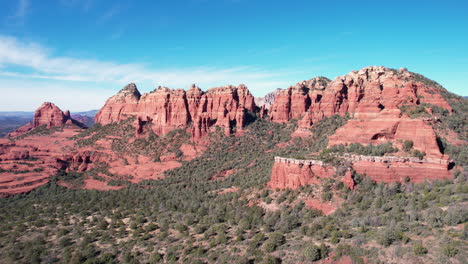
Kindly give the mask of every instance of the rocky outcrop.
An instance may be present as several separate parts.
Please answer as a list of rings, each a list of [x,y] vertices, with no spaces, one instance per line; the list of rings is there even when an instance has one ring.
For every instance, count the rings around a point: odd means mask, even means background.
[[[210,89],[204,92],[199,88],[194,85],[187,91],[181,89],[175,90],[164,87],[159,87],[152,92],[141,95],[134,84],[130,84],[125,87],[116,95],[108,99],[105,105],[96,116],[95,122],[104,125],[121,121],[131,116],[136,117],[138,121],[137,132],[140,131],[143,125],[149,125],[155,134],[165,134],[177,128],[183,128],[192,123],[191,132],[194,138],[198,139],[207,134],[212,126],[218,126],[223,128],[226,134],[230,133],[236,129],[241,129],[245,126],[246,120],[246,111],[254,112],[256,107],[253,97],[245,85],[219,87]]]
[[[321,178],[328,178],[334,175],[337,171],[331,166],[325,166],[322,161],[308,160],[300,160],[275,157],[275,162],[272,171],[271,178],[267,186],[273,189],[296,189],[302,186],[309,185],[315,183],[319,183]]]
[[[414,149],[418,150],[425,153],[427,157],[434,158],[441,158],[443,155],[438,146],[435,132],[431,124],[420,119],[413,119],[403,116],[401,118],[399,112],[394,115],[387,115],[381,114],[374,118],[362,119],[354,119],[350,120],[342,127],[338,129],[335,134],[329,137],[329,146],[344,144],[359,143],[365,145],[372,144],[376,145],[387,142],[392,142],[395,147],[402,149],[403,141],[409,140],[414,142]]]
[[[451,172],[451,161],[447,159],[433,158],[427,158],[421,159],[414,157],[407,157],[385,156],[381,157],[346,154],[340,157],[350,162],[351,168],[360,174],[364,174],[368,176],[376,182],[401,182],[409,180],[410,182],[420,183],[426,180],[437,180],[454,178]],[[319,183],[319,178],[329,178],[338,172],[334,167],[319,160],[302,160],[287,158],[275,157],[275,161],[268,186],[273,189],[296,189],[303,186],[315,183]],[[351,172],[348,168],[341,180],[350,190],[355,188],[355,183]]]
[[[287,122],[292,119],[299,119],[308,111],[313,103],[318,103],[314,101],[320,101],[321,95],[328,84],[330,80],[324,77],[317,77],[310,80],[301,82],[284,90],[277,91],[274,102],[271,106],[268,113],[271,121],[283,123]]]
[[[264,107],[265,109],[269,109],[270,107],[274,102],[277,94],[282,90],[281,88],[277,88],[276,90],[267,94],[263,97],[255,97],[255,104],[259,107]]]
[[[54,104],[49,102],[45,102],[35,111],[34,116],[32,121],[9,134],[10,137],[14,137],[26,133],[31,130],[39,127],[44,126],[47,128],[64,126],[65,125],[75,125],[80,127],[84,127],[84,125],[77,121],[71,118],[70,113],[68,110],[64,112]]]
[[[326,116],[331,116],[336,114],[343,115],[348,112],[356,118],[374,117],[384,110],[396,110],[403,105],[418,105],[424,103],[432,104],[447,109],[451,111],[451,107],[442,97],[439,92],[442,87],[436,83],[425,78],[420,75],[410,72],[405,69],[395,70],[382,67],[370,66],[337,78],[328,83],[326,79],[320,79],[313,81],[299,83],[279,93],[270,111],[270,120],[277,122],[286,122],[292,119],[301,118],[308,112],[307,121],[316,122]]]
[[[106,125],[114,122],[118,122],[127,118],[126,115],[136,115],[138,112],[138,103],[141,95],[134,83],[130,83],[118,92],[118,93],[107,100],[104,107],[96,114],[95,119],[95,123],[98,123],[102,125]]]
[[[104,165],[109,159],[107,154],[101,152],[86,150],[80,151],[60,157],[57,161],[58,163],[62,164],[62,169],[65,169],[67,171],[72,171],[83,172],[87,170],[92,168],[95,163],[102,162]]]
[[[383,162],[361,161],[355,161],[352,166],[357,173],[366,175],[375,181],[380,182],[403,182],[407,180],[416,183],[421,183],[425,181],[430,181],[446,179],[452,179],[453,176],[448,168],[448,164],[409,162]]]
[[[354,191],[356,184],[352,176],[352,174],[351,170],[347,170],[344,177],[342,179],[343,184],[349,189]]]
[[[70,118],[70,111],[62,112],[55,104],[48,102],[44,102],[35,112],[34,117],[32,123],[32,127],[35,128],[44,125],[48,128],[57,126],[61,126],[65,124]]]

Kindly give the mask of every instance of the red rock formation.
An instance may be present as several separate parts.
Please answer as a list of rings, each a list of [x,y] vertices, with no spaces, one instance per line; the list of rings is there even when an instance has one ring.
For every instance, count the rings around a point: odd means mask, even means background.
[[[255,107],[254,99],[245,85],[220,87],[210,89],[204,92],[194,85],[188,91],[180,90],[173,90],[165,87],[161,87],[150,93],[141,95],[134,84],[129,84],[116,95],[107,100],[105,105],[96,116],[96,122],[105,125],[114,122],[118,122],[132,116],[137,117],[139,123],[136,130],[141,130],[142,124],[150,124],[153,131],[157,134],[165,134],[177,128],[183,128],[192,123],[192,133],[194,138],[199,139],[208,133],[210,128],[215,125],[222,127],[227,134],[231,132],[234,128],[241,129],[245,126],[246,119],[245,114],[246,111],[255,111]]]
[[[291,89],[286,89],[288,90],[282,90],[278,92],[275,98],[275,100],[273,104],[268,111],[270,119],[271,120],[275,122],[283,123],[288,122],[291,118]]]
[[[48,102],[44,102],[35,112],[34,117],[32,123],[33,128],[40,127],[38,126],[46,125],[47,128],[65,125],[66,121],[70,119],[70,111],[62,112],[55,104]]]
[[[271,120],[277,122],[286,122],[291,119],[304,116],[307,111],[312,115],[308,119],[315,122],[326,116],[337,114],[344,115],[347,111],[355,117],[363,118],[367,116],[374,117],[383,110],[394,110],[405,104],[415,105],[423,103],[427,103],[435,105],[451,110],[450,106],[439,93],[441,86],[419,75],[403,69],[398,71],[380,67],[368,67],[337,78],[327,85],[325,80],[304,82],[281,92],[277,97],[270,111]],[[303,96],[303,91],[308,90],[307,96]]]
[[[276,160],[275,161],[272,171],[271,178],[267,186],[273,189],[277,188],[282,189],[290,188],[288,189],[297,189],[297,188],[315,183],[319,183],[321,178],[328,178],[334,175],[336,172],[335,168],[331,166],[327,166],[312,164],[298,164],[291,162],[287,162]]]
[[[393,162],[387,163],[379,162],[359,161],[353,163],[352,167],[357,173],[364,174],[378,182],[403,182],[408,178],[410,182],[421,183],[427,180],[429,181],[447,179],[453,178],[453,176],[448,169],[448,163],[415,163]]]
[[[57,127],[66,125],[76,125],[83,128],[82,124],[72,119],[68,110],[64,113],[54,104],[49,102],[45,102],[35,111],[33,119],[31,122],[19,128],[13,132],[8,135],[12,137],[18,136],[38,127],[46,126],[46,128]]]
[[[98,123],[102,125],[106,125],[114,122],[118,122],[127,118],[126,115],[134,115],[138,112],[137,108],[139,100],[141,95],[134,83],[131,83],[126,86],[115,95],[108,99],[105,104],[95,116],[95,123]]]
[[[342,179],[343,184],[350,189],[353,190],[355,189],[355,182],[352,176],[352,174],[350,170],[346,171],[345,175]]]
[[[78,151],[74,153],[63,156],[58,159],[58,162],[63,164],[63,168],[69,171],[73,171],[82,172],[87,170],[93,167],[92,164],[99,162],[104,162],[108,161],[107,154],[101,152],[85,150],[86,151]]]
[[[377,145],[387,142],[393,142],[394,147],[402,148],[402,142],[405,140],[410,140],[414,142],[414,149],[425,152],[427,157],[441,158],[442,154],[439,149],[437,142],[436,135],[431,125],[420,119],[412,119],[408,117],[400,117],[397,111],[396,115],[392,115],[382,114],[378,115],[374,118],[356,119],[349,120],[344,126],[338,129],[335,134],[329,137],[329,146],[344,144],[359,143],[364,145],[371,144]]]
[[[308,81],[304,81],[288,88],[284,90],[280,90],[276,92],[275,99],[269,110],[270,120],[282,123],[287,122],[292,119],[300,119],[310,108],[311,104],[318,103],[315,101],[320,101],[320,95],[330,81],[324,77],[317,77]]]
[[[379,157],[352,155],[344,155],[343,158],[349,161],[352,167],[357,173],[366,175],[377,182],[403,182],[407,180],[416,183],[420,183],[426,180],[430,181],[453,178],[450,169],[451,164],[448,159],[432,158],[421,159],[409,157],[388,157],[390,156]],[[327,178],[332,176],[336,173],[336,169],[332,166],[316,160],[299,160],[276,157],[271,176],[268,186],[273,189],[277,188],[282,189],[295,189],[299,187],[315,183],[319,183],[319,178]],[[341,180],[345,186],[352,190],[356,187],[351,171],[349,169]]]

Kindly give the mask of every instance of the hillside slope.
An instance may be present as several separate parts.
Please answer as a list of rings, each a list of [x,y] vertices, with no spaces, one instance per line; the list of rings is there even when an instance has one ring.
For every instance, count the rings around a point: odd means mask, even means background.
[[[330,81],[319,76],[278,92],[271,107],[258,108],[246,87],[229,86],[202,91],[194,86],[188,91],[161,88],[142,96],[134,85],[129,85],[109,100],[96,117],[97,124],[87,129],[65,120],[70,115],[56,110],[39,112],[34,128],[22,129],[0,141],[0,193],[8,198],[0,198],[0,262],[82,262],[101,263],[114,262],[141,263],[306,263],[317,261],[324,263],[463,263],[467,256],[466,234],[468,191],[467,100],[448,92],[436,83],[404,69],[398,71],[381,67],[368,67]],[[194,133],[201,125],[206,129],[203,133]]]

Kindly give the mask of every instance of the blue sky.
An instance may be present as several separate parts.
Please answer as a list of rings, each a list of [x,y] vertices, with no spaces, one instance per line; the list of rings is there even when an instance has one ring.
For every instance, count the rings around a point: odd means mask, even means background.
[[[52,101],[64,109],[79,111],[99,108],[112,95],[129,82],[135,82],[142,92],[149,92],[159,85],[175,88],[188,88],[193,82],[205,89],[216,86],[245,83],[255,96],[260,96],[279,87],[284,88],[299,81],[321,75],[332,78],[372,64],[395,68],[405,67],[437,81],[451,91],[461,95],[468,95],[468,1],[398,1],[332,1],[306,0],[302,1],[218,0],[122,1],[112,0],[0,0],[0,107],[0,111],[32,111],[44,101]]]

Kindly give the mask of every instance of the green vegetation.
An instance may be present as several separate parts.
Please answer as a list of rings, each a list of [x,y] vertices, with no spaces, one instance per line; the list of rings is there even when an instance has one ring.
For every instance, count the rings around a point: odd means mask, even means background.
[[[413,147],[414,143],[412,140],[405,140],[403,144],[403,150],[406,152],[410,152]]]
[[[148,131],[146,136],[138,138],[135,138],[135,129],[133,126],[134,118],[129,118],[119,123],[114,123],[103,126],[99,124],[97,124],[93,127],[84,131],[76,136],[70,138],[76,140],[76,146],[80,147],[95,145],[97,141],[101,139],[109,139],[113,141],[111,147],[114,152],[122,155],[126,155],[130,154],[134,156],[143,155],[153,155],[155,161],[159,161],[162,154],[173,153],[175,154],[176,158],[182,158],[183,152],[179,149],[183,143],[189,143],[190,134],[183,129],[176,129],[164,136],[158,136],[152,132],[152,130],[147,128]]]
[[[42,125],[29,131],[26,133],[21,135],[14,138],[16,140],[23,139],[23,138],[35,135],[38,136],[43,136],[50,135],[57,132],[62,131],[63,131],[63,127],[57,127],[47,128],[47,126],[46,125]]]
[[[290,134],[296,129],[294,124],[278,124],[260,120],[252,122],[242,137],[226,137],[220,130],[210,135],[212,142],[202,156],[183,163],[181,167],[167,172],[165,179],[132,184],[127,178],[119,178],[109,173],[105,165],[95,167],[86,177],[110,177],[112,186],[129,186],[120,190],[105,192],[66,188],[56,184],[61,180],[78,187],[85,173],[59,173],[47,184],[26,194],[0,200],[0,263],[159,263],[286,263],[309,262],[327,258],[333,251],[335,260],[342,256],[348,256],[356,263],[363,263],[362,256],[376,263],[386,263],[391,252],[410,263],[412,256],[441,262],[463,262],[467,257],[466,244],[468,211],[463,205],[468,200],[468,184],[462,173],[456,180],[431,183],[377,184],[361,175],[355,175],[355,180],[360,183],[353,193],[342,186],[338,178],[330,178],[323,187],[322,198],[327,201],[343,200],[343,204],[333,215],[325,216],[318,211],[306,207],[302,195],[316,192],[317,186],[306,186],[297,190],[273,191],[265,189],[275,156],[305,156],[312,152],[322,152],[327,144],[327,137],[346,122],[348,117],[333,116],[315,124],[312,137],[291,140]],[[88,144],[113,133],[118,133],[113,145],[118,151],[146,151],[159,159],[159,146],[173,143],[176,147],[172,150],[175,155],[183,142],[187,144],[187,135],[181,130],[162,138],[151,134],[124,147],[119,139],[129,137],[135,133],[123,124],[92,128],[75,138],[82,144]],[[373,146],[338,146],[337,150],[349,148],[356,153],[384,154],[394,150],[391,145]],[[235,170],[233,174],[221,180],[212,180],[213,175],[226,170]],[[277,207],[277,210],[265,210],[253,201]],[[447,152],[455,153],[456,149],[442,141]],[[239,191],[217,194],[222,190],[237,187]]]
[[[361,144],[357,143],[353,143],[348,145],[337,145],[327,149],[322,152],[322,155],[325,155],[329,153],[339,153],[340,155],[346,153],[352,153],[360,155],[373,156],[384,156],[385,154],[398,152],[398,148],[393,148],[391,141],[383,144],[375,145],[370,144],[365,146]]]

